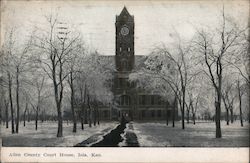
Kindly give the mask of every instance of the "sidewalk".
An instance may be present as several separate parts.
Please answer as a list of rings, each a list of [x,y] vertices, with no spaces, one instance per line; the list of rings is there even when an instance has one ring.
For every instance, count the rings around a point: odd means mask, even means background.
[[[102,140],[104,135],[105,135],[113,130],[115,128],[109,127],[91,136],[85,140],[80,143],[77,144],[73,147],[87,147],[91,146],[91,145],[96,143]]]
[[[125,126],[127,126],[125,130],[125,133],[123,135],[124,141],[120,144],[121,146],[134,147],[138,147],[140,146],[138,141],[137,136],[134,132],[134,129],[133,124],[134,123],[130,122]]]

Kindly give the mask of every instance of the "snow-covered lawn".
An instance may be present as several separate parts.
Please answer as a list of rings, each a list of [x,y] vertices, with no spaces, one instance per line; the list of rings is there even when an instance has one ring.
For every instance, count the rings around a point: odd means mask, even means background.
[[[170,122],[169,126],[166,126],[165,122],[146,123],[138,122],[133,122],[134,130],[137,136],[140,146],[148,146],[146,147],[152,146],[156,147],[161,146],[168,146],[191,147],[245,147],[249,146],[249,125],[246,121],[244,127],[241,127],[238,121],[227,126],[225,122],[221,122],[222,135],[222,139],[215,139],[215,125],[213,122],[209,122],[197,123],[196,125],[190,124],[186,124],[185,130],[181,130],[181,122],[176,122],[175,128],[172,128],[172,124]]]
[[[44,123],[39,122],[38,126],[38,130],[36,132],[34,122],[30,122],[26,124],[26,127],[20,126],[18,134],[11,134],[11,126],[7,129],[3,126],[1,126],[1,134],[3,146],[23,146],[30,147],[28,146],[39,147],[46,147],[63,146],[67,146],[71,147],[83,141],[89,137],[95,134],[102,133],[105,131],[104,135],[105,134],[115,128],[118,124],[118,122],[101,122],[100,125],[92,126],[90,129],[86,123],[84,126],[84,130],[81,130],[81,127],[79,123],[77,126],[77,133],[73,133],[72,131],[73,127],[72,123],[68,123],[64,122],[63,127],[63,137],[59,138],[56,137],[57,129],[57,122],[42,122]]]

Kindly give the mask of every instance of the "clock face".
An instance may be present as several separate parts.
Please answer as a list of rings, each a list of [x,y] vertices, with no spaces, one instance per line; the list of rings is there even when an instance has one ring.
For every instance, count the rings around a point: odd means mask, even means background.
[[[125,35],[129,34],[129,30],[127,26],[126,28],[125,26],[121,28],[121,34],[125,36]]]

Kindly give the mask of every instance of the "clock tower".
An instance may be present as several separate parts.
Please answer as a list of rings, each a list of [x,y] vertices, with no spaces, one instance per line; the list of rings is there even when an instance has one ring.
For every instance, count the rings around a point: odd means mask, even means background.
[[[131,71],[134,67],[134,17],[131,15],[129,13],[126,8],[125,6],[119,16],[116,16],[116,24],[115,22],[116,30],[116,54],[115,58],[116,68],[117,71],[127,72]]]
[[[115,66],[116,70],[114,74],[114,88],[115,104],[118,112],[117,112],[119,119],[123,116],[130,117],[132,120],[133,116],[133,101],[134,99],[133,86],[129,81],[129,75],[132,71],[134,67],[135,58],[134,53],[134,16],[130,15],[126,8],[127,7],[124,7],[120,14],[121,15],[116,16],[116,20],[115,24],[116,30],[116,45]]]

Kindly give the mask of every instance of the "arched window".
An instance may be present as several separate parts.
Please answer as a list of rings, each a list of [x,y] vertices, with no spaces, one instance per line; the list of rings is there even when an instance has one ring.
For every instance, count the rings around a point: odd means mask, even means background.
[[[130,97],[127,95],[122,95],[120,98],[120,105],[125,106],[129,106],[130,104]]]
[[[126,60],[122,60],[121,62],[122,70],[127,70],[128,68],[128,61]]]

